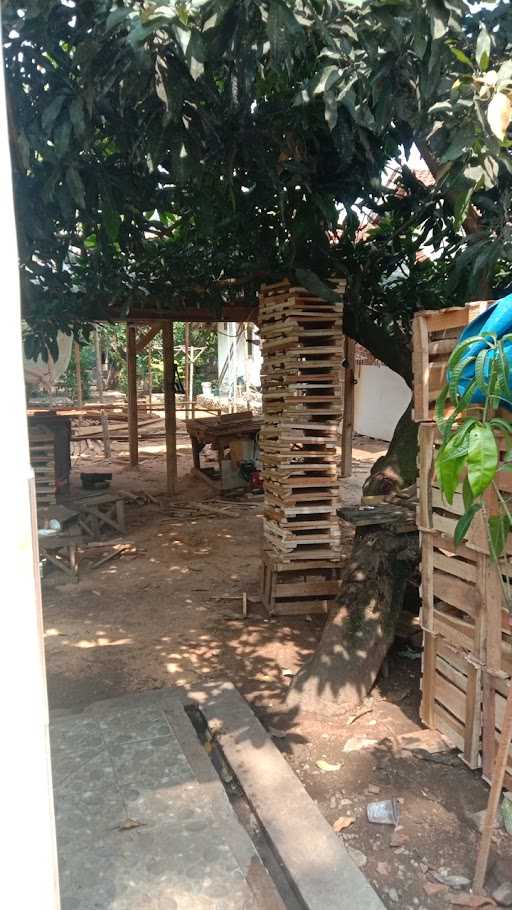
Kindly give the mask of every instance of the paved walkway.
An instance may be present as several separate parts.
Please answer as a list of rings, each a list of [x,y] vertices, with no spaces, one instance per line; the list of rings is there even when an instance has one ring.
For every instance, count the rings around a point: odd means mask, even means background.
[[[78,713],[60,713],[50,724],[62,910],[298,910],[335,910],[354,905],[360,910],[382,910],[383,905],[354,864],[240,694],[229,684],[206,684],[204,690],[191,696],[210,725],[253,808],[238,793],[243,805],[243,826],[185,709],[185,696],[176,690],[160,690],[98,702]],[[262,862],[248,831],[254,836],[272,870],[272,879]],[[262,825],[266,834],[260,844]]]
[[[265,906],[248,882],[266,874],[247,834],[240,825],[179,701],[167,693],[161,699],[140,697],[115,699],[93,705],[80,714],[57,718],[51,726],[52,756],[61,887],[62,910],[210,910],[251,910]]]

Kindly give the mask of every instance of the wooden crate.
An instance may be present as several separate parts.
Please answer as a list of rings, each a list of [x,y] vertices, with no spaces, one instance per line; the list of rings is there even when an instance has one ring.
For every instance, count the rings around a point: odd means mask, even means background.
[[[40,508],[55,504],[56,500],[55,457],[55,441],[53,432],[37,426],[29,429],[29,444],[30,460],[35,476],[37,504]]]
[[[481,766],[481,714],[482,692],[482,666],[475,661],[470,660],[465,652],[451,645],[439,635],[425,631],[422,674],[422,685],[421,718],[426,725],[442,732],[460,752],[464,762],[473,769]]]
[[[339,590],[338,566],[318,566],[315,562],[303,561],[290,564],[283,561],[276,561],[268,554],[263,555],[261,595],[263,604],[271,615],[307,615],[315,613],[326,613],[335,603],[336,596]]]
[[[465,307],[446,308],[441,310],[424,311],[416,314],[413,321],[413,380],[414,418],[417,422],[432,421],[434,417],[435,402],[444,384],[448,360],[463,329],[475,318],[496,302],[487,300],[468,303]]]
[[[259,320],[263,357],[262,374],[263,424],[260,435],[260,443],[264,491],[264,556],[274,572],[277,565],[286,566],[290,572],[295,565],[307,564],[330,573],[339,562],[341,535],[337,512],[340,502],[340,469],[341,455],[339,430],[343,411],[343,360],[342,305],[316,298],[303,288],[294,287],[285,281],[275,285],[262,287]],[[297,612],[310,612],[312,608],[303,609],[304,603],[297,597]],[[302,579],[313,592],[315,578],[311,581]],[[267,594],[266,603],[275,605],[276,600]],[[291,606],[293,595],[283,595]],[[321,582],[325,591],[329,576]],[[267,567],[264,571],[265,580],[270,571]]]

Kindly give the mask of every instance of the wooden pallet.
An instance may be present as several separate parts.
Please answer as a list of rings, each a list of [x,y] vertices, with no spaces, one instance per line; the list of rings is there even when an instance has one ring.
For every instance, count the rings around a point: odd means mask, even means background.
[[[53,432],[37,426],[33,428],[29,426],[29,444],[30,460],[35,476],[37,504],[40,509],[56,503],[55,486],[55,442]]]
[[[287,281],[261,289],[259,320],[263,359],[262,374],[263,424],[260,435],[260,441],[264,488],[264,587],[267,605],[273,609],[281,602],[281,594],[277,597],[268,593],[281,583],[275,572],[297,572],[297,567],[307,565],[328,573],[327,580],[320,577],[323,593],[328,582],[333,590],[331,574],[340,557],[340,530],[336,510],[339,505],[340,459],[339,426],[343,411],[343,358],[342,303],[330,303],[313,296],[306,289],[293,287]],[[286,612],[292,612],[293,603],[297,613],[326,609],[324,593],[309,597],[319,579],[315,575],[311,582],[297,576],[294,595],[282,595],[286,602]],[[300,596],[301,586],[307,591],[306,601]],[[293,584],[288,578],[287,589]]]
[[[495,301],[487,301],[470,302],[464,307],[456,307],[439,310],[425,311],[416,314],[413,321],[413,342],[414,420],[418,422],[433,421],[435,402],[444,384],[448,360],[463,329],[475,318],[490,307]]]
[[[261,593],[262,602],[271,615],[307,615],[315,613],[326,613],[334,604],[339,588],[338,574],[339,570],[337,566],[317,565],[306,560],[295,564],[284,561],[274,562],[272,555],[264,554],[262,568]]]

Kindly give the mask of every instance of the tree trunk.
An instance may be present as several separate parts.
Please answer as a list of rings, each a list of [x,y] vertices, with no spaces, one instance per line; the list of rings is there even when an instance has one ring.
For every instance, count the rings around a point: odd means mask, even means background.
[[[295,678],[288,694],[288,706],[298,711],[330,716],[342,713],[348,708],[360,703],[372,688],[386,654],[394,638],[396,622],[401,611],[407,584],[416,571],[419,560],[418,533],[396,533],[391,525],[363,527],[356,532],[351,560],[342,577],[337,604],[329,613],[319,644],[314,654]],[[412,423],[410,406],[400,420],[386,455],[375,464],[364,488],[373,494],[389,493],[412,484],[416,477],[416,454],[417,426]]]

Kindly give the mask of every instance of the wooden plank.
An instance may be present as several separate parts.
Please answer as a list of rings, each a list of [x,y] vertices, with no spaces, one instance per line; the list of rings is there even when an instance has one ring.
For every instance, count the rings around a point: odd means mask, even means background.
[[[167,320],[162,323],[163,356],[164,374],[163,378],[164,392],[166,454],[167,493],[172,496],[176,491],[177,479],[176,423],[176,407],[174,373],[174,342],[173,323]]]
[[[352,458],[354,423],[355,405],[355,342],[346,336],[345,340],[344,363],[344,394],[341,445],[341,475],[343,478],[352,476]]]
[[[429,727],[434,727],[434,685],[436,662],[436,650],[437,646],[436,642],[437,636],[430,632],[426,632],[424,638],[423,664],[422,687],[422,696],[420,712],[422,721]]]
[[[162,323],[157,323],[144,333],[145,334],[140,335],[136,341],[136,353],[138,354],[142,352],[147,346],[156,336],[161,331],[162,327]]]
[[[139,462],[138,443],[138,425],[137,392],[136,357],[136,330],[134,325],[128,324],[127,331],[127,375],[128,412],[129,449],[130,455],[130,465],[137,466]]]

